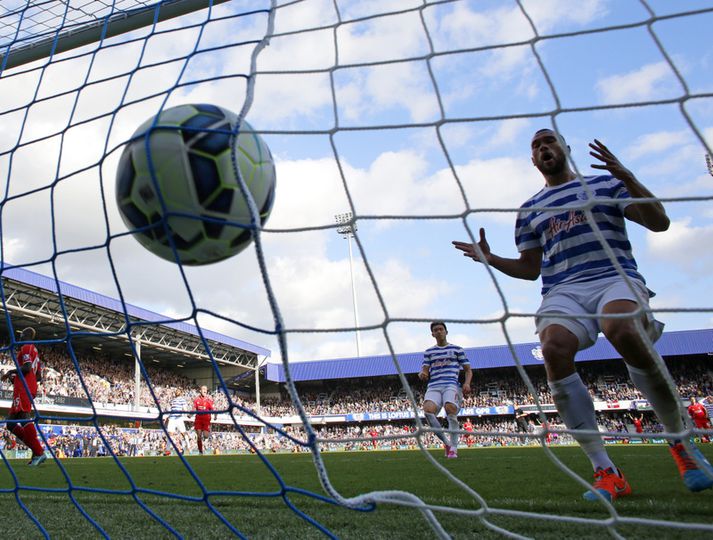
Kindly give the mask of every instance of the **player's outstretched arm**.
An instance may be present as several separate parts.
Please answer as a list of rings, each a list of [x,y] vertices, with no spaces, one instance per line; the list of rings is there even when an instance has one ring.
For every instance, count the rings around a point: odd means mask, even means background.
[[[541,248],[537,248],[521,251],[519,259],[506,258],[498,256],[492,253],[486,238],[484,228],[479,228],[480,239],[477,245],[480,249],[486,262],[491,266],[503,273],[511,277],[535,281],[540,275],[542,259],[542,252]],[[476,249],[476,245],[468,242],[454,241],[452,243],[456,249],[462,251],[464,256],[472,259],[477,262],[483,262]]]
[[[630,170],[623,166],[616,156],[602,143],[596,139],[589,145],[591,149],[590,154],[603,163],[590,165],[595,169],[607,170],[610,174],[624,183],[629,193],[633,199],[642,198],[656,198],[641,182],[639,182]],[[660,232],[665,231],[669,228],[670,222],[662,203],[657,201],[643,203],[631,204],[625,209],[625,217],[641,225],[654,232]]]

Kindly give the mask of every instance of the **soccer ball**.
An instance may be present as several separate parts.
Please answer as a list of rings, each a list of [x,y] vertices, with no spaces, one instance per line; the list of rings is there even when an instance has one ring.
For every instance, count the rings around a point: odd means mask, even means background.
[[[259,212],[261,227],[266,222],[273,206],[276,182],[274,163],[269,149],[258,134],[243,132],[253,130],[247,122],[242,122],[232,150],[231,134],[238,122],[237,115],[221,107],[203,104],[174,106],[161,112],[153,129],[154,118],[147,120],[136,131],[120,157],[116,181],[116,198],[122,219],[138,241],[151,252],[167,260],[188,265],[203,265],[223,260],[242,251],[252,240],[251,217],[247,200],[242,194],[233,162],[235,162]]]

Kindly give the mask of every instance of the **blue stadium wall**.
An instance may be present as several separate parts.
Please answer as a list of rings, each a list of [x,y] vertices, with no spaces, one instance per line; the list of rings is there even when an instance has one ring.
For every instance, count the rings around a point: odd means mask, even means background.
[[[398,374],[392,358],[389,354],[377,356],[290,363],[290,369],[294,381],[302,381],[385,376]],[[464,349],[473,369],[484,369],[516,366],[515,357],[523,366],[543,364],[539,341],[513,345],[512,350],[507,345],[499,346],[468,348]],[[700,355],[713,355],[713,329],[665,332],[655,345],[656,350],[665,358]],[[577,354],[576,362],[612,360],[621,358],[605,338],[599,338],[595,345]],[[419,372],[423,358],[423,352],[396,355],[401,370],[406,374]],[[266,379],[276,382],[286,382],[283,364],[267,363]]]

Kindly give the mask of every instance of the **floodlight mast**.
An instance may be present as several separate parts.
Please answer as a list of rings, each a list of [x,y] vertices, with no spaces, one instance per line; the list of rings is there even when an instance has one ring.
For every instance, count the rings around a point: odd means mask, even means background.
[[[713,159],[710,154],[706,154],[705,158],[709,174],[713,177]]]
[[[349,255],[350,270],[352,293],[354,319],[354,323],[356,334],[356,349],[357,357],[361,357],[360,350],[360,340],[359,321],[357,297],[355,284],[353,264],[353,254],[351,240],[357,230],[357,226],[353,219],[353,216],[351,212],[335,214],[336,223],[340,225],[337,229],[337,233],[348,241]]]

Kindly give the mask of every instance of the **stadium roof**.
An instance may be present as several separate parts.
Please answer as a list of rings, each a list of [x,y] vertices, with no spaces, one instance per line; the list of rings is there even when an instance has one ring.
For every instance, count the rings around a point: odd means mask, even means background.
[[[397,374],[392,357],[388,355],[291,363],[290,369],[293,380],[301,381],[384,376]],[[656,350],[665,357],[713,354],[713,330],[699,330],[677,331],[664,333],[655,345]],[[473,369],[483,369],[516,366],[513,356],[507,345],[464,349]],[[621,358],[605,338],[599,338],[594,346],[578,353],[575,361],[580,362],[615,359]],[[514,352],[522,365],[543,365],[542,356],[539,341],[513,345]],[[396,358],[402,371],[407,374],[419,372],[423,358],[423,352],[399,354]],[[283,364],[267,363],[266,378],[271,381],[284,382],[285,376]]]
[[[97,348],[104,346],[111,349],[113,334],[123,341],[122,353],[128,354],[127,340],[120,335],[126,332],[126,321],[127,317],[136,330],[144,333],[141,339],[142,346],[150,349],[152,358],[158,362],[169,362],[176,363],[177,355],[187,360],[204,361],[208,359],[197,328],[193,325],[170,318],[98,293],[21,268],[3,265],[0,271],[3,287],[4,305],[13,317],[13,326],[32,325],[38,329],[38,338],[50,339],[46,336],[61,336],[60,332],[64,332],[65,318],[60,301],[61,297],[70,327],[80,332],[84,342]],[[257,365],[256,356],[270,356],[268,349],[208,330],[200,329],[203,335],[210,345],[214,358],[221,363],[253,368]]]

